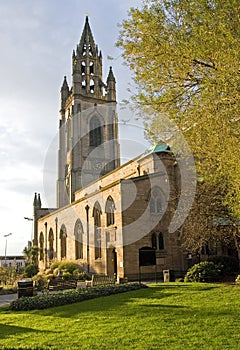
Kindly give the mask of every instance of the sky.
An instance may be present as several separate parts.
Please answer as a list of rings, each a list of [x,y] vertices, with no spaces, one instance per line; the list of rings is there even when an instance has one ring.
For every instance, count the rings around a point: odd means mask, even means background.
[[[118,24],[127,17],[127,13],[130,7],[138,7],[142,4],[140,0],[22,0],[0,0],[0,107],[0,159],[1,163],[0,180],[0,215],[1,219],[0,234],[0,256],[4,256],[7,241],[7,255],[21,255],[28,241],[32,239],[33,231],[32,221],[25,220],[24,217],[32,218],[34,192],[41,193],[42,207],[55,207],[57,156],[57,148],[60,101],[60,89],[65,75],[67,76],[69,85],[71,85],[71,59],[73,50],[79,42],[85,21],[85,16],[88,15],[95,42],[102,51],[103,57],[103,80],[106,80],[109,66],[113,66],[113,71],[117,81],[117,102],[130,98],[128,87],[134,88],[129,69],[123,63],[121,56],[121,50],[115,47],[119,32]],[[121,153],[123,162],[142,152],[148,147],[148,142],[144,140],[142,124],[134,115],[124,109],[119,111]],[[7,239],[3,236],[12,233]],[[111,55],[113,61],[106,57]]]

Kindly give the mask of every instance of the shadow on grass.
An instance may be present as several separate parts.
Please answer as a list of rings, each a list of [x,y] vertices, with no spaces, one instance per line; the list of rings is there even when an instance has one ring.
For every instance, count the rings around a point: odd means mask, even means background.
[[[171,289],[180,289],[178,288],[185,289],[196,290],[196,289],[200,291],[203,290],[209,290],[219,288],[219,286],[218,284],[214,285],[212,284],[206,285],[206,283],[196,282],[197,283],[193,282],[186,283],[188,282],[183,283],[169,283],[155,284],[149,285],[154,288]]]
[[[11,312],[9,309],[9,306],[7,305],[3,306],[1,306],[0,309],[0,315],[3,314],[7,314]]]
[[[41,333],[45,334],[46,332],[51,333],[56,333],[58,332],[48,331],[44,330],[44,331],[39,330],[25,327],[21,327],[7,324],[0,324],[0,338],[2,339],[7,338],[12,335],[19,335],[27,333]]]
[[[143,299],[143,303],[139,302],[141,306],[145,304],[144,301],[145,299],[149,301],[153,300],[153,303],[145,305],[148,307],[161,307],[166,308],[166,306],[159,303],[156,304],[156,300],[165,299],[171,297],[178,296],[178,293],[173,293],[172,285],[168,290],[167,286],[160,285],[156,285],[153,287],[143,288],[143,289],[116,294],[109,296],[105,296],[88,300],[82,301],[77,303],[65,305],[58,307],[51,308],[39,311],[40,310],[35,310],[31,311],[32,314],[41,312],[41,315],[46,316],[64,317],[69,318],[77,316],[82,313],[96,313],[96,315],[103,311],[109,311],[109,313],[113,313],[117,310],[120,310],[126,307],[129,307],[135,303],[137,305],[139,300]],[[185,308],[181,306],[169,305],[170,308]]]
[[[173,309],[186,309],[186,306],[176,305],[160,304],[141,304],[142,307],[152,308],[156,308],[161,309],[161,308],[166,309],[164,308]]]

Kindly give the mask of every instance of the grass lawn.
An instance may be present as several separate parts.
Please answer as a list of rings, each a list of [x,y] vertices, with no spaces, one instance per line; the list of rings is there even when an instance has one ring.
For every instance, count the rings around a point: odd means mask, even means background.
[[[240,349],[240,287],[232,285],[189,283],[170,283],[153,285],[148,288],[107,297],[103,297],[74,304],[42,310],[37,310],[25,312],[11,312],[5,307],[0,308],[0,349],[17,349],[21,348],[34,349],[92,349],[96,350],[107,349],[187,349],[211,350]]]

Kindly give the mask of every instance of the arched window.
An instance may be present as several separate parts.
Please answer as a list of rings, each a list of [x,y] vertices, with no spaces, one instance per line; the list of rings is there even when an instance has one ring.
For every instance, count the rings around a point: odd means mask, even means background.
[[[158,237],[159,239],[159,250],[164,250],[164,237],[162,232],[160,232]]]
[[[62,225],[61,229],[60,230],[60,253],[61,259],[66,258],[67,248],[66,244],[67,242],[66,243],[67,234],[65,225]]]
[[[92,146],[96,147],[102,144],[102,127],[99,118],[98,118],[95,116],[93,116],[90,121],[90,125],[89,142],[90,146]]]
[[[95,83],[93,79],[90,79],[90,92],[93,93],[94,93],[95,85]]]
[[[155,213],[155,204],[154,199],[151,198],[150,201],[150,213]]]
[[[49,245],[48,256],[49,260],[52,260],[53,259],[54,251],[54,236],[52,228],[49,231],[49,238],[48,236]]]
[[[152,240],[152,247],[153,249],[157,249],[157,237],[156,233],[153,233],[151,238]]]
[[[80,220],[81,219],[78,219],[75,224],[74,232],[75,240],[75,259],[83,259],[83,229],[82,224]]]
[[[115,223],[115,219],[114,215],[115,205],[112,197],[110,196],[107,198],[105,210],[106,214],[106,222],[107,226],[113,225]]]
[[[82,55],[85,56],[86,56],[87,46],[85,41],[82,48]]]
[[[81,74],[84,75],[86,74],[86,63],[84,60],[81,64]]]
[[[40,249],[40,260],[41,262],[44,258],[44,237],[43,232],[41,232],[39,237]]]
[[[89,67],[90,69],[90,75],[94,75],[94,62],[90,61]]]
[[[102,213],[101,208],[98,202],[96,202],[94,206],[93,212],[94,222],[94,236],[95,254],[95,259],[100,259],[101,257],[101,215]]]
[[[160,213],[162,210],[162,205],[161,200],[158,196],[156,199],[156,207],[157,213]]]
[[[150,202],[149,205],[150,209],[150,213],[154,214],[158,214],[162,213],[163,207],[162,205],[163,199],[162,193],[160,189],[161,188],[155,187],[151,190],[150,198]]]

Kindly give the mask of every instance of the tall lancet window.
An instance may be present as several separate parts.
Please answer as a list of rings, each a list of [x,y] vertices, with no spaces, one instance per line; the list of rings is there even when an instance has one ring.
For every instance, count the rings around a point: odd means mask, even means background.
[[[115,221],[114,215],[115,205],[112,197],[110,195],[107,199],[105,211],[106,213],[106,222],[107,226],[113,225]]]
[[[156,186],[155,185],[151,191],[150,196],[150,203],[149,205],[150,209],[150,213],[153,214],[157,214],[162,213],[163,207],[162,209],[163,203],[163,196],[161,190]]]
[[[102,128],[100,120],[95,116],[93,116],[90,121],[90,125],[89,142],[90,146],[92,146],[96,147],[102,144]]]
[[[49,245],[48,256],[49,260],[52,260],[54,255],[54,236],[52,228],[51,228],[49,232]]]
[[[60,246],[61,250],[60,251],[61,259],[62,259],[66,258],[67,252],[67,245],[66,247],[67,241],[67,234],[65,225],[62,225],[60,232]]]
[[[98,202],[96,202],[94,206],[93,212],[94,222],[94,236],[95,254],[95,259],[99,259],[102,257],[101,246],[101,208]]]
[[[74,230],[75,240],[75,259],[83,259],[83,229],[81,221],[78,219],[76,222]]]
[[[42,231],[40,234],[39,240],[40,244],[40,259],[41,261],[44,260],[44,236]]]
[[[94,75],[94,62],[91,61],[89,65],[90,73],[90,75]]]

